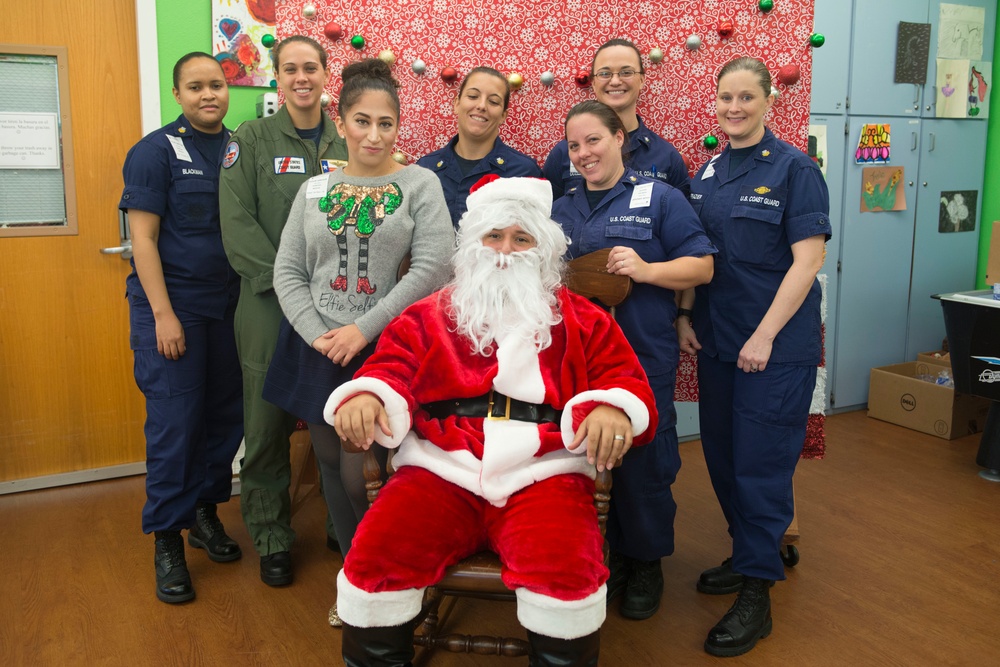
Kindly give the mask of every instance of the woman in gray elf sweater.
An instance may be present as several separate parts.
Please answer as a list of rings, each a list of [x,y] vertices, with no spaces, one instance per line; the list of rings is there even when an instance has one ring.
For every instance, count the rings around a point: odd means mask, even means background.
[[[350,379],[371,352],[383,328],[407,306],[441,287],[449,277],[449,261],[454,245],[454,232],[440,183],[431,171],[415,165],[403,166],[392,159],[399,123],[398,85],[385,62],[370,58],[345,67],[336,124],[347,145],[348,161],[345,167],[307,180],[299,190],[281,237],[274,268],[274,286],[285,317],[264,390],[264,398],[307,421],[323,481],[323,488],[339,544],[345,556],[367,504],[362,471],[362,454],[344,454],[334,428],[324,421],[321,410],[335,387]],[[409,270],[399,279],[400,265],[410,256]]]

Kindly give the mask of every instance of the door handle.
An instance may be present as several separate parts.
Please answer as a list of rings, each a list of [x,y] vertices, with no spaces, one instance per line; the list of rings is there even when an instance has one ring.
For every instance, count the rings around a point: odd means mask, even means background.
[[[933,152],[935,149],[936,141],[936,137],[935,133],[931,132],[930,134],[929,132],[930,146],[927,152]]]
[[[100,254],[111,255],[117,254],[121,256],[123,260],[128,260],[132,258],[133,254],[132,244],[126,240],[121,246],[102,248],[99,250]]]
[[[917,135],[915,132],[911,132],[911,151],[916,151],[917,147]]]

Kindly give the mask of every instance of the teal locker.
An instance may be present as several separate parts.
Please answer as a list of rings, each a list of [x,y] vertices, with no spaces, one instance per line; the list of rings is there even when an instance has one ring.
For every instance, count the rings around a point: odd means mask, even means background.
[[[843,225],[840,241],[840,274],[834,346],[834,361],[831,386],[833,407],[839,409],[859,406],[867,402],[870,368],[904,361],[910,296],[910,274],[914,232],[914,212],[917,196],[921,120],[917,118],[894,118],[867,116],[850,116],[844,172]],[[899,185],[905,193],[906,210],[861,213],[864,165],[856,164],[854,155],[858,139],[865,124],[891,123],[892,145],[889,166],[903,168],[904,176]]]

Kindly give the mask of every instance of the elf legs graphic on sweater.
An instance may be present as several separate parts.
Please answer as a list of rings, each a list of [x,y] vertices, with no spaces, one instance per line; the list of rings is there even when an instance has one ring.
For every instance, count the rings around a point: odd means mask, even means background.
[[[358,262],[358,282],[356,288],[357,293],[374,294],[376,286],[371,285],[367,276],[368,260],[368,239],[385,218],[399,208],[403,200],[402,192],[395,183],[377,187],[358,186],[339,183],[320,201],[320,209],[327,213],[328,229],[337,237],[340,259],[337,277],[329,283],[332,289],[346,292],[348,288],[347,272],[349,256],[345,227],[353,227],[360,240]]]

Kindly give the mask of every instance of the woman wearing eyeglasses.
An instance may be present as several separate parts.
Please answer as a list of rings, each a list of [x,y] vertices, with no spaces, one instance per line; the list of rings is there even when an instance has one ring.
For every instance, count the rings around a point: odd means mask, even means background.
[[[639,175],[663,181],[679,189],[686,197],[690,190],[688,169],[678,151],[666,140],[648,128],[636,112],[637,100],[646,79],[639,49],[630,41],[623,39],[612,39],[601,45],[595,53],[591,66],[592,85],[596,99],[614,110],[621,120],[627,133],[626,144],[629,157],[626,165]],[[582,184],[581,174],[571,163],[565,139],[555,145],[545,161],[542,174],[552,183],[554,197],[560,197],[573,186]]]

